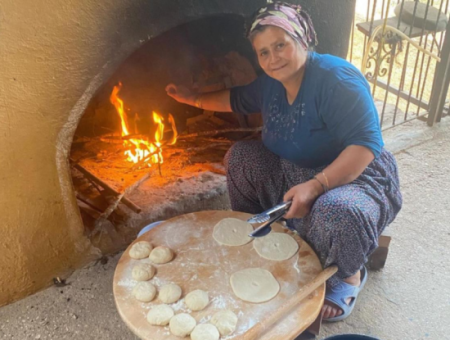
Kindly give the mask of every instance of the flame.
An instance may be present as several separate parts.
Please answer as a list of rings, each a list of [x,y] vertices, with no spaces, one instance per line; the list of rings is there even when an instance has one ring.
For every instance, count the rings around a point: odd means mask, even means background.
[[[142,162],[163,163],[162,148],[162,143],[164,135],[164,118],[159,114],[153,111],[152,113],[154,122],[158,125],[155,134],[155,142],[150,142],[142,139],[134,138],[124,141],[123,146],[129,149],[124,152],[127,157],[127,161],[135,163]],[[118,97],[118,94],[121,88],[122,84],[120,83],[114,87],[110,96],[110,102],[114,105],[121,120],[122,137],[130,135],[126,115],[124,112],[124,105],[123,100]],[[173,116],[169,113],[168,120],[172,127],[173,135],[169,143],[167,144],[171,145],[175,144],[178,134]],[[149,167],[152,164],[147,163]]]
[[[156,157],[156,162],[164,163],[163,162],[162,151],[161,146],[161,142],[163,138],[164,132],[164,126],[163,121],[164,119],[157,113],[153,111],[153,118],[154,122],[158,124],[158,127],[155,133],[155,138],[156,142],[155,143],[156,145],[159,149],[159,153],[155,154],[152,158],[153,161]]]
[[[173,134],[171,141],[167,144],[171,145],[174,145],[176,143],[178,134],[177,131],[174,118],[173,117],[170,113],[168,116],[168,120],[171,125],[173,133]]]
[[[123,101],[118,97],[118,94],[122,86],[122,85],[121,81],[117,86],[114,86],[113,90],[110,96],[110,100],[111,102],[115,107],[121,119],[122,132],[122,136],[124,136],[129,135],[127,123],[124,113],[123,105]]]

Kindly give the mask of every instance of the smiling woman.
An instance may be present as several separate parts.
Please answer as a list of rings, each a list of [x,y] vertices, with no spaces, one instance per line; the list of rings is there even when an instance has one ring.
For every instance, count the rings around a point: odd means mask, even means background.
[[[259,64],[266,74],[284,84],[287,92],[287,98],[290,105],[294,102],[304,75],[305,65],[308,53],[305,49],[299,47],[296,41],[284,30],[275,26],[264,26],[258,30],[253,32],[251,37],[254,48],[257,55]]]
[[[294,202],[285,216],[289,228],[297,230],[301,236],[313,246],[325,267],[336,264],[340,270],[329,280],[326,301],[322,311],[324,319],[336,322],[347,317],[354,308],[356,297],[368,278],[364,266],[368,256],[377,246],[378,237],[387,225],[393,221],[402,205],[396,161],[392,155],[384,149],[377,113],[367,81],[355,67],[343,59],[329,55],[323,55],[310,51],[317,43],[316,34],[310,18],[301,6],[278,2],[262,8],[256,12],[248,35],[264,74],[250,84],[222,91],[200,95],[179,90],[175,85],[168,86],[168,95],[179,101],[214,111],[231,111],[243,114],[262,113],[264,123],[262,141],[245,141],[234,144],[225,157],[228,189],[233,210],[257,214],[285,200]]]

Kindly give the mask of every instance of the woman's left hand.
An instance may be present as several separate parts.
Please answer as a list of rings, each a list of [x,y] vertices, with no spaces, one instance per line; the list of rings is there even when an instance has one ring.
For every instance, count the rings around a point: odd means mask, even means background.
[[[304,183],[295,186],[290,189],[284,196],[284,201],[292,200],[292,204],[288,212],[283,217],[287,219],[296,218],[301,218],[307,215],[310,211],[316,199],[323,193],[323,189],[319,182],[313,179]]]

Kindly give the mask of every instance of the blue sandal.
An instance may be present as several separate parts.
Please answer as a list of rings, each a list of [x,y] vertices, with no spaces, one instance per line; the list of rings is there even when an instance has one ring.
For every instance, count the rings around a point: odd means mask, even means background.
[[[361,282],[360,286],[354,286],[342,281],[337,285],[329,289],[327,288],[325,299],[343,311],[344,312],[340,315],[332,318],[324,319],[324,321],[331,322],[335,322],[343,320],[348,317],[351,313],[355,305],[357,297],[360,292],[363,288],[367,280],[367,270],[364,266],[361,272]],[[347,305],[346,301],[348,298],[352,298],[351,302]]]

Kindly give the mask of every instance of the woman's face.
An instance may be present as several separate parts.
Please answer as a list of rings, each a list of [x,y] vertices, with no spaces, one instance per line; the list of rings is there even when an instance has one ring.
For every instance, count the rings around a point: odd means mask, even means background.
[[[285,31],[283,29],[273,26],[268,26],[265,30],[257,34],[253,39],[253,46],[258,58],[258,62],[267,75],[283,83],[290,80],[297,75],[301,68],[305,65],[307,54],[305,50]]]

